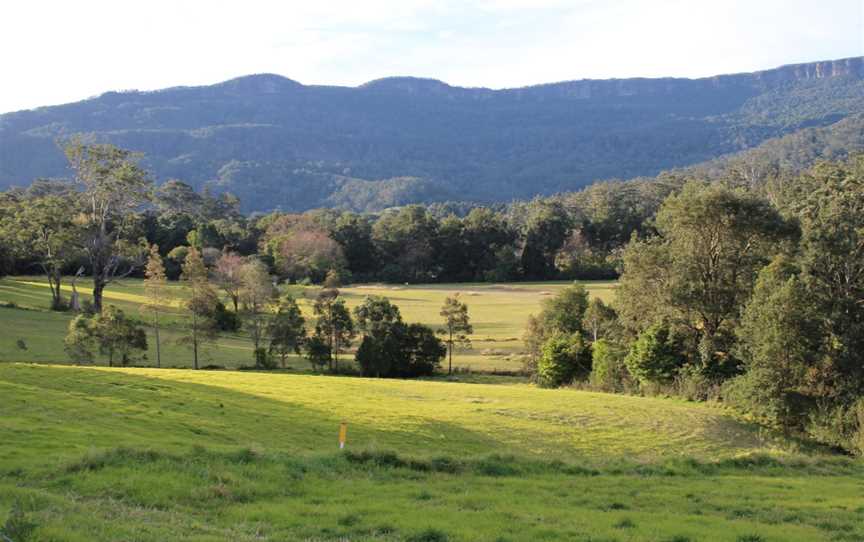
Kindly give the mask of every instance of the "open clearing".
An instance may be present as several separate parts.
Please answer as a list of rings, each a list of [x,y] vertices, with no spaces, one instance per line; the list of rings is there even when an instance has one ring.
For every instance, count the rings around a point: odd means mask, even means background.
[[[384,295],[399,307],[405,321],[422,323],[437,329],[441,325],[440,308],[447,296],[458,292],[467,303],[475,331],[472,349],[454,352],[454,366],[471,368],[476,371],[515,371],[521,368],[522,335],[528,316],[539,311],[541,301],[572,283],[568,282],[545,282],[539,283],[485,284],[445,284],[406,286],[360,285],[340,289],[352,309],[368,295]],[[13,303],[19,307],[33,309],[27,311],[0,307],[0,325],[4,331],[0,338],[0,360],[7,360],[55,363],[66,359],[62,342],[71,315],[47,311],[50,295],[45,281],[40,277],[8,277],[0,280],[0,304]],[[188,349],[176,346],[177,332],[171,329],[171,321],[177,322],[183,319],[177,307],[185,295],[181,283],[173,282],[169,284],[174,298],[168,310],[177,314],[169,318],[168,327],[163,333],[163,365],[171,367],[191,367],[191,356]],[[249,341],[239,334],[225,334],[206,354],[210,363],[233,367],[252,364],[252,349]],[[139,307],[144,300],[142,280],[125,279],[109,286],[105,293],[106,304],[113,304],[134,316],[139,316]],[[306,316],[312,318],[312,301],[320,288],[314,287],[289,286],[282,289],[297,297]],[[615,282],[586,282],[586,286],[591,294],[610,301],[613,293]],[[307,371],[311,368],[305,360],[295,358],[291,360],[292,368]],[[148,331],[150,363],[155,363],[152,331]],[[91,292],[86,282],[77,288],[85,298]],[[24,340],[27,350],[17,347],[18,338]],[[71,287],[67,282],[65,289],[71,293]]]
[[[15,504],[33,528],[28,540],[393,540],[546,540],[757,541],[863,540],[864,536],[864,467],[857,461],[813,450],[788,453],[789,444],[737,420],[711,405],[563,390],[540,390],[527,385],[486,385],[222,371],[90,368],[6,363],[0,369],[0,521]],[[349,423],[347,451],[337,451],[336,440],[340,420]]]

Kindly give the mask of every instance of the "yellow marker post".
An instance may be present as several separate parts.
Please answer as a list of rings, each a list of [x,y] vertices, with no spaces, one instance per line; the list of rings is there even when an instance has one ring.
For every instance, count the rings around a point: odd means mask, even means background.
[[[347,438],[347,423],[343,422],[340,424],[339,435],[339,448],[344,449]]]

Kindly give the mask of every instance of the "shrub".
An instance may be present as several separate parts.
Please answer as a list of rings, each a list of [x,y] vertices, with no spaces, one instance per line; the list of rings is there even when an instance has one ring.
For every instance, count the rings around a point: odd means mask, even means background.
[[[680,396],[692,401],[698,401],[717,400],[721,397],[720,387],[716,380],[713,379],[697,368],[688,366],[681,369],[674,380],[675,393]]]
[[[620,392],[626,389],[629,378],[629,374],[624,363],[625,354],[619,347],[608,341],[601,339],[594,342],[591,347],[592,359],[592,369],[590,377],[590,383],[592,387],[603,391]]]
[[[30,539],[33,532],[38,525],[29,520],[28,516],[24,512],[20,503],[15,501],[7,519],[0,529],[1,538],[9,537],[6,539],[23,542]]]
[[[818,407],[811,414],[807,426],[807,433],[818,441],[841,448],[858,456],[864,456],[864,398],[860,398],[849,406],[832,406],[826,405]]]
[[[276,369],[278,365],[275,357],[270,355],[268,349],[260,347],[255,350],[254,354],[256,367],[270,370],[272,369]]]
[[[428,529],[408,537],[406,542],[447,542],[449,539],[448,535],[443,531],[436,529]]]
[[[723,385],[722,394],[724,402],[740,411],[745,412],[770,424],[778,424],[786,427],[802,429],[802,421],[807,419],[807,410],[812,406],[807,398],[799,393],[784,389],[773,371],[765,370],[760,367],[752,367],[748,372],[728,381]]]
[[[541,355],[538,361],[537,373],[538,383],[544,387],[557,387],[568,383],[575,378],[584,378],[589,374],[591,367],[591,360],[590,353],[579,333],[569,334],[557,334],[548,339],[543,346]]]
[[[676,340],[671,335],[668,325],[661,323],[652,326],[643,331],[632,345],[624,361],[629,373],[641,384],[650,383],[670,383],[674,378],[683,364],[683,358]]]
[[[237,314],[227,309],[224,303],[220,301],[215,306],[213,316],[216,326],[221,331],[236,331],[240,329],[241,322]]]

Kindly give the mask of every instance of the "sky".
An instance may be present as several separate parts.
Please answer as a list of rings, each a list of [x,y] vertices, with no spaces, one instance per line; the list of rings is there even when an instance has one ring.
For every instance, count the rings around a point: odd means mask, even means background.
[[[113,90],[151,90],[173,86],[210,84],[251,73],[276,73],[306,84],[356,85],[381,77],[404,75],[437,78],[453,85],[503,88],[583,78],[694,77],[768,69],[786,64],[864,55],[864,0],[417,0],[317,0],[308,2],[251,0],[234,1],[206,0],[5,0],[0,3],[0,74],[0,113],[75,101]]]

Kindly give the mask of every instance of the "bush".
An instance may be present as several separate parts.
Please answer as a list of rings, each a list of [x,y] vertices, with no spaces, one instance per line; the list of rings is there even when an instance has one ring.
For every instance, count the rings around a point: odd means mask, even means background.
[[[864,456],[864,398],[860,398],[849,406],[820,406],[811,413],[807,427],[807,433],[815,439],[826,444],[840,448],[859,456]]]
[[[269,370],[276,369],[278,365],[275,357],[270,355],[267,349],[262,347],[260,347],[255,350],[254,354],[256,367]]]
[[[671,383],[684,363],[684,359],[680,352],[680,348],[677,342],[671,335],[668,325],[662,323],[654,325],[643,331],[632,345],[624,361],[629,372],[640,384],[651,383]]]
[[[241,321],[237,314],[227,309],[224,303],[218,302],[215,307],[213,314],[213,318],[216,324],[216,327],[221,331],[236,331],[240,329]]]
[[[7,539],[19,542],[30,540],[31,536],[37,525],[30,520],[23,510],[20,502],[15,501],[7,519],[0,529],[1,538],[8,537]]]
[[[365,335],[357,351],[355,358],[364,376],[399,378],[407,378],[433,375],[446,353],[446,349],[441,340],[437,338],[431,329],[421,324],[406,324],[400,321],[388,325],[386,330],[382,330],[375,335]]]
[[[750,414],[764,422],[789,428],[803,429],[802,420],[806,420],[808,411],[812,406],[811,401],[799,393],[782,388],[782,382],[778,381],[775,372],[758,367],[753,367],[746,373],[728,381],[722,386],[722,396],[724,402],[740,411]]]
[[[697,368],[693,367],[684,367],[679,372],[674,381],[675,394],[692,401],[699,401],[718,400],[721,396],[721,389],[717,381],[708,376]]]
[[[563,334],[557,334],[548,339],[544,344],[537,368],[537,375],[538,383],[543,387],[557,387],[569,383],[575,378],[585,378],[591,371],[591,361],[590,352],[586,346],[580,334],[576,333],[567,335]]]
[[[590,376],[590,386],[596,389],[611,392],[622,392],[628,387],[629,379],[629,374],[624,363],[625,352],[611,342],[601,339],[593,343],[591,347],[592,357],[592,370]]]

